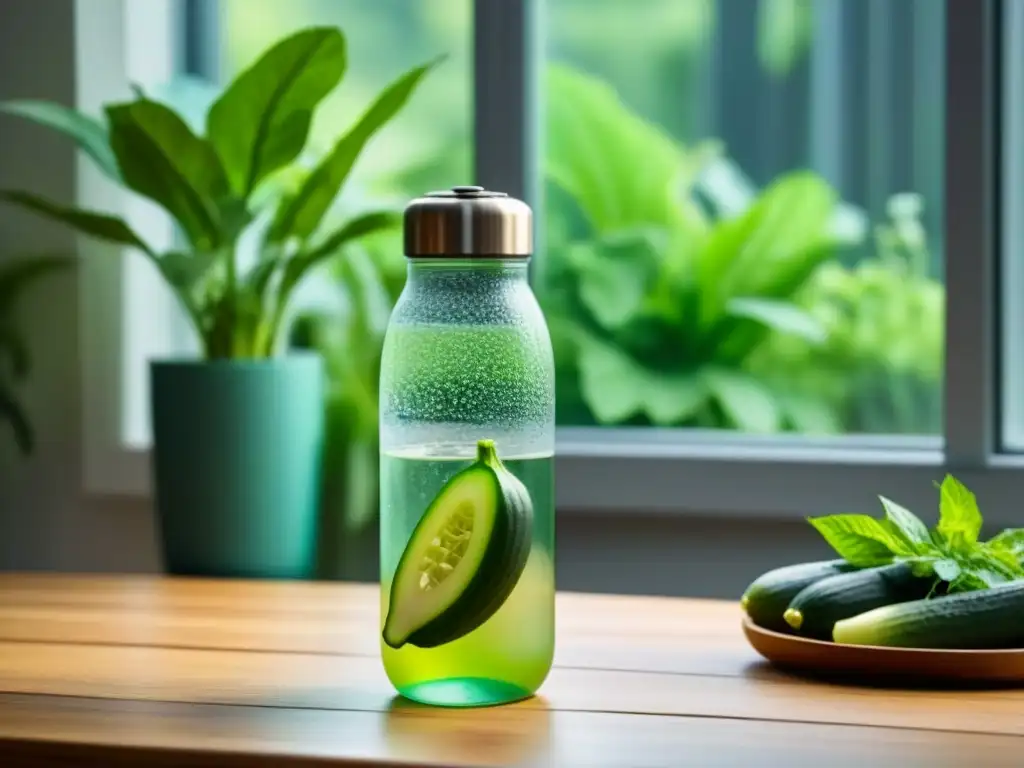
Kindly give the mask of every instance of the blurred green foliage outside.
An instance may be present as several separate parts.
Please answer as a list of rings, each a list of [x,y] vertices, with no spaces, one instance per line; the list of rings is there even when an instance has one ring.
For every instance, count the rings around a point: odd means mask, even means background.
[[[550,0],[547,4],[548,66],[544,74],[546,123],[544,241],[538,251],[535,287],[546,311],[557,351],[559,424],[680,426],[810,434],[938,432],[940,407],[944,289],[933,273],[937,257],[922,224],[923,212],[940,203],[892,188],[888,215],[873,222],[816,173],[798,168],[755,183],[730,158],[729,147],[709,132],[708,105],[714,102],[708,43],[724,19],[717,0]],[[425,191],[472,181],[472,1],[347,0],[222,0],[223,65],[230,71],[292,29],[311,24],[338,24],[350,40],[349,70],[342,88],[319,112],[312,146],[357,119],[353,110],[400,72],[443,51],[450,56],[395,122],[372,144],[337,206],[345,211],[392,200],[397,206]],[[376,462],[376,404],[380,346],[387,317],[405,279],[399,237],[385,234],[354,248],[332,266],[334,305],[308,312],[297,328],[297,342],[324,349],[332,375],[331,421],[339,457],[356,475]],[[783,82],[809,53],[814,8],[810,0],[741,0],[757,12],[756,57],[767,76]],[[374,487],[338,481],[347,506],[373,511]]]

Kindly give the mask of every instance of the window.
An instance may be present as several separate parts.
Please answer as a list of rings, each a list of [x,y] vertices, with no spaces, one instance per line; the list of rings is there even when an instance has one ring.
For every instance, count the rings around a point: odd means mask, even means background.
[[[539,214],[534,286],[549,316],[559,369],[559,502],[563,507],[797,515],[866,508],[878,492],[930,509],[932,481],[953,470],[997,510],[985,516],[996,524],[1019,471],[1010,450],[1024,445],[1024,381],[1024,339],[1019,337],[1018,223],[997,209],[1018,207],[1023,169],[1011,137],[1019,134],[1024,15],[1014,4],[992,0],[415,0],[218,0],[166,0],[179,21],[178,84],[200,104],[196,81],[222,81],[275,39],[301,25],[338,24],[350,43],[349,74],[315,127],[313,148],[366,103],[366,96],[407,66],[443,51],[450,56],[398,121],[373,145],[340,207],[383,198],[403,200],[427,190],[470,181],[526,198]],[[996,223],[1004,226],[1001,325],[995,312]],[[996,195],[998,117],[1006,119],[1002,199]],[[142,362],[122,359],[125,387],[137,389]],[[122,301],[125,327],[136,310]],[[997,60],[999,29],[1007,62]]]
[[[545,298],[560,362],[559,416],[561,424],[721,428],[751,432],[934,434],[940,433],[944,294],[941,279],[942,123],[943,5],[930,0],[782,2],[742,0],[548,0],[548,60],[544,76],[547,109]]]

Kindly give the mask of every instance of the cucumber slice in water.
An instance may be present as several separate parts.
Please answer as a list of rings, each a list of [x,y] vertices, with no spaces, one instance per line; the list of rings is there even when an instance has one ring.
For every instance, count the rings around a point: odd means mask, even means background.
[[[389,608],[382,633],[384,642],[396,650],[407,643],[422,648],[438,647],[474,631],[498,611],[515,587],[525,567],[532,543],[532,504],[526,488],[499,460],[492,440],[480,440],[476,462],[447,481],[418,522],[401,557],[391,586]]]

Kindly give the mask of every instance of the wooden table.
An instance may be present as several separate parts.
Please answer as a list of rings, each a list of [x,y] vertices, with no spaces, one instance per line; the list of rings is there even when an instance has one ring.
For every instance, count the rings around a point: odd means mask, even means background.
[[[508,707],[479,710],[430,710],[395,700],[377,657],[377,589],[354,585],[43,575],[0,575],[0,766],[276,766],[514,765],[573,766],[928,766],[1024,766],[1024,692],[1010,690],[973,692],[877,690],[809,682],[769,669],[744,643],[737,606],[725,602],[560,594],[557,663],[539,697]]]

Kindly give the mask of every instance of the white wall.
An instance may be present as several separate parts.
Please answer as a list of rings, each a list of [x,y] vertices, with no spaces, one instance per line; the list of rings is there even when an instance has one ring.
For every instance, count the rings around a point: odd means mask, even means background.
[[[33,352],[34,372],[23,393],[40,441],[34,456],[27,461],[16,455],[6,431],[0,426],[0,568],[122,569],[155,568],[152,520],[147,503],[82,498],[81,490],[80,430],[82,409],[79,359],[88,352],[88,341],[79,340],[77,278],[71,272],[38,284],[19,312]],[[45,98],[74,104],[72,0],[4,0],[0,14],[0,98]],[[72,202],[75,186],[73,151],[67,140],[7,116],[0,116],[0,188],[24,187],[64,202]],[[28,253],[71,252],[74,238],[65,229],[43,224],[38,219],[3,206],[0,210],[0,261]]]

